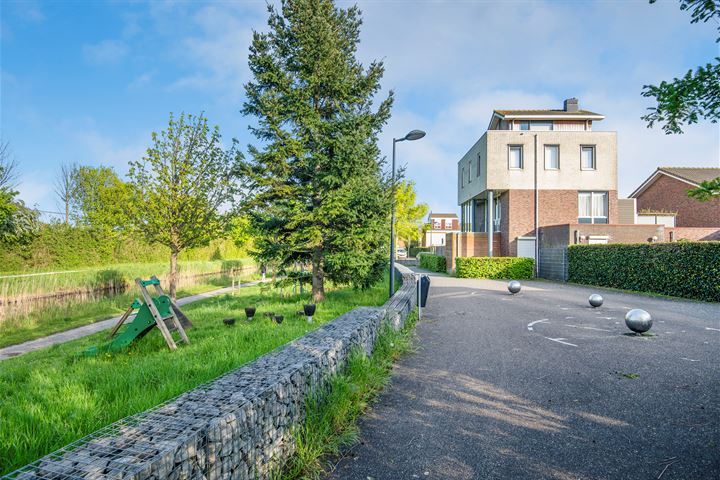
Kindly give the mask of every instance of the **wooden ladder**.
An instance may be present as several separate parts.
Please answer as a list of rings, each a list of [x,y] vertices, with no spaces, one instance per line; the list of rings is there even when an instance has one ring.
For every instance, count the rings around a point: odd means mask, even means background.
[[[174,303],[171,298],[170,316],[163,318],[159,312],[146,287],[148,283],[137,277],[135,281],[140,289],[144,302],[146,303],[157,325],[171,350],[176,350],[177,346],[165,322],[167,320],[172,320],[172,324],[179,333],[182,342],[189,344],[189,339],[174,310],[172,307]],[[160,285],[160,281],[156,276],[152,276],[150,284],[155,287],[155,291],[158,296],[165,295]]]

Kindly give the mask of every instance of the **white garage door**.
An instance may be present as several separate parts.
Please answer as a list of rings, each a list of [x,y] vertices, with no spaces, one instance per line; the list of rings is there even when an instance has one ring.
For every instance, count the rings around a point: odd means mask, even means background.
[[[517,242],[517,257],[535,258],[535,237],[518,237]]]

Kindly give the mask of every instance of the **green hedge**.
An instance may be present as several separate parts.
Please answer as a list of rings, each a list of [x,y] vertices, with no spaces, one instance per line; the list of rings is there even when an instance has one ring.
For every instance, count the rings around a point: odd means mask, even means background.
[[[720,301],[720,242],[704,242],[687,242],[643,244],[573,245],[568,248],[568,271],[569,281],[579,283],[668,295],[710,301]]]
[[[446,264],[446,260],[444,256],[435,255],[426,253],[422,253],[424,254],[420,255],[419,266],[422,268],[436,272],[446,272],[447,269]]]
[[[410,257],[417,257],[418,254],[424,252],[430,252],[430,247],[420,247],[414,246],[409,248],[408,253]]]
[[[0,244],[0,272],[5,273],[55,269],[61,270],[115,264],[169,262],[170,250],[160,245],[152,245],[135,235],[108,234],[91,228],[54,223],[42,225],[36,237],[28,244],[8,247]],[[179,255],[179,259],[185,261],[204,261],[242,258],[248,253],[237,248],[231,240],[215,240],[207,246],[185,251]]]
[[[456,260],[456,276],[462,278],[516,279],[528,279],[533,277],[534,273],[534,260],[530,258],[506,257],[458,257]]]

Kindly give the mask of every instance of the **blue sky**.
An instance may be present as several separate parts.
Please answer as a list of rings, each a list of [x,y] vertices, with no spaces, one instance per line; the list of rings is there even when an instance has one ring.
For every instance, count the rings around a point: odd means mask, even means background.
[[[384,59],[386,67],[383,89],[394,89],[397,96],[392,118],[380,139],[386,155],[391,152],[391,138],[416,127],[428,131],[426,139],[398,144],[398,161],[407,165],[407,176],[416,182],[420,199],[437,211],[456,211],[456,162],[486,129],[493,108],[559,108],[564,98],[578,96],[582,107],[607,115],[595,128],[618,131],[619,194],[627,195],[658,166],[718,166],[720,162],[720,131],[717,125],[704,124],[687,128],[684,135],[667,136],[658,129],[648,130],[639,118],[652,102],[639,96],[643,85],[678,76],[719,54],[714,25],[692,25],[675,0],[650,5],[645,1],[389,1],[357,1],[364,13],[360,60]],[[247,55],[252,30],[266,30],[265,2],[74,1],[48,2],[2,0],[0,123],[2,139],[9,142],[22,171],[19,188],[23,200],[44,210],[58,210],[51,185],[61,162],[111,166],[124,174],[128,161],[139,158],[148,146],[151,132],[165,127],[169,112],[205,112],[212,124],[218,124],[226,140],[237,137],[243,146],[252,140],[247,131],[248,120],[239,113],[243,100],[243,84],[248,80]]]

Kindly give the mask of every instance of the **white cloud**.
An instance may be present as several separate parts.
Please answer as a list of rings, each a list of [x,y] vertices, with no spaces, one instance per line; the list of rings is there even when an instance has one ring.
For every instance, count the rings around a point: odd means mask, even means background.
[[[156,72],[152,71],[150,72],[145,72],[141,74],[136,77],[129,83],[128,88],[135,89],[143,87],[150,83],[154,76]]]
[[[398,162],[408,164],[407,178],[417,181],[419,198],[438,210],[457,211],[457,161],[486,130],[493,108],[561,108],[563,99],[576,95],[583,107],[605,114],[607,119],[595,126],[600,130],[618,130],[619,194],[627,194],[659,165],[718,165],[720,142],[718,127],[706,124],[688,128],[683,136],[667,136],[659,129],[648,130],[640,119],[650,102],[640,96],[642,86],[679,75],[702,61],[694,58],[704,50],[708,59],[714,54],[715,31],[713,25],[691,25],[689,16],[674,3],[651,5],[644,3],[576,3],[538,2],[416,3],[411,9],[405,4],[360,2],[365,16],[359,53],[365,62],[381,58],[387,67],[383,85],[396,91],[394,114],[381,139],[384,154],[391,155],[392,135],[400,136],[412,128],[427,129],[428,135],[423,140],[398,144]]]
[[[81,156],[77,161],[84,164],[109,166],[114,167],[119,174],[124,174],[127,170],[129,161],[140,160],[145,153],[150,140],[148,139],[141,139],[131,142],[119,142],[113,138],[103,134],[94,129],[85,129],[87,130],[77,131],[72,135],[74,139]]]
[[[91,63],[101,65],[117,63],[129,54],[129,49],[125,43],[115,40],[104,40],[98,43],[83,45],[82,50],[84,58]]]

